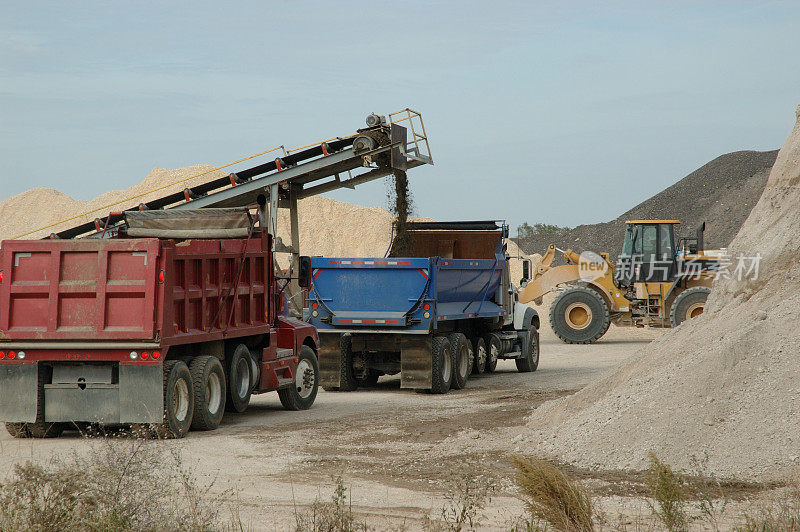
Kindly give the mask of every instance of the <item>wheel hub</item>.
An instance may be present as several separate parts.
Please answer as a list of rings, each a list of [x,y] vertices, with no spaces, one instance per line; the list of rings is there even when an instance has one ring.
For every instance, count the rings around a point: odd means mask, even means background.
[[[246,396],[250,386],[249,364],[244,358],[240,358],[237,367],[238,385],[237,389],[239,398],[243,398]]]
[[[459,359],[459,371],[461,375],[465,375],[469,373],[470,369],[469,362],[470,362],[469,349],[465,347],[461,349],[461,355]]]
[[[173,389],[172,405],[175,418],[180,422],[185,421],[188,415],[189,405],[189,393],[187,383],[182,379],[180,379],[175,382]]]
[[[221,403],[222,396],[221,383],[219,377],[216,373],[211,373],[206,383],[206,409],[212,414],[216,414],[219,410]]]
[[[704,303],[697,303],[687,308],[686,318],[689,319],[694,318],[702,314],[704,310]]]
[[[308,398],[312,393],[315,380],[313,367],[311,365],[307,360],[301,360],[297,367],[295,381],[296,390],[299,396],[304,399]]]
[[[565,321],[569,327],[575,330],[582,330],[589,326],[592,321],[592,311],[587,304],[580,302],[576,302],[569,305],[564,312],[564,317]]]
[[[443,354],[442,368],[441,371],[442,379],[446,382],[450,380],[451,376],[452,369],[451,362],[451,353],[449,350],[445,350]]]

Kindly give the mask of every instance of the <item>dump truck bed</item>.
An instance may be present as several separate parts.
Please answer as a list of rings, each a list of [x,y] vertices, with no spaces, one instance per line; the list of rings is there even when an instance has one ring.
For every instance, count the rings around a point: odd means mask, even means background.
[[[0,346],[4,342],[111,342],[154,341],[164,346],[267,333],[274,305],[268,298],[267,286],[273,279],[269,236],[259,234],[252,238],[175,241],[152,238],[21,241],[4,241],[0,253],[0,309]]]
[[[311,310],[310,321],[321,333],[362,332],[381,330],[390,333],[412,333],[425,334],[437,328],[439,323],[444,321],[504,316],[505,310],[494,302],[505,264],[502,255],[492,259],[444,259],[440,257],[379,259],[375,258],[336,258],[316,257],[311,259],[313,287],[309,295]]]

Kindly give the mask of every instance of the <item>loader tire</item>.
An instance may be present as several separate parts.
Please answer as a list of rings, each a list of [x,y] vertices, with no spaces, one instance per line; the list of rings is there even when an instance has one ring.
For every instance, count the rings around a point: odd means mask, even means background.
[[[465,389],[473,364],[472,357],[473,359],[472,345],[463,333],[456,332],[449,335],[450,346],[453,351],[454,359],[452,389]]]
[[[472,374],[478,374],[482,373],[486,370],[487,356],[487,348],[484,339],[480,337],[475,337],[472,342],[473,346],[473,363]]]
[[[528,343],[527,347],[528,355],[524,358],[519,358],[515,359],[516,365],[518,372],[532,372],[537,370],[539,361],[539,335],[538,331],[534,326],[525,333],[525,339]]]
[[[681,292],[676,298],[670,308],[670,321],[671,327],[676,327],[686,320],[696,317],[703,313],[708,296],[710,293],[710,289],[706,287],[694,287]]]
[[[487,373],[491,373],[495,372],[502,348],[502,343],[498,336],[492,333],[489,333],[483,337],[487,350],[487,355],[485,366],[485,370]]]
[[[184,437],[191,427],[194,408],[194,392],[192,384],[192,376],[185,362],[178,360],[169,360],[164,362],[163,369],[163,389],[164,411],[163,422],[153,427],[158,438],[163,439],[179,439]]]
[[[432,375],[432,380],[430,392],[434,394],[446,394],[450,390],[453,378],[454,368],[454,360],[453,351],[447,336],[434,336],[431,341]]]
[[[602,296],[596,291],[590,288],[582,286],[573,286],[561,293],[552,303],[549,314],[551,327],[556,335],[564,342],[574,344],[586,344],[595,342],[606,333],[610,325],[610,312],[608,306]]]
[[[226,358],[225,368],[227,391],[225,406],[226,410],[238,413],[243,413],[249,405],[252,389],[252,371],[251,364],[252,358],[249,350],[245,344],[236,344]]]
[[[194,357],[189,366],[189,370],[191,374],[194,396],[194,412],[191,425],[192,430],[213,430],[219,427],[225,410],[226,396],[227,391],[225,373],[222,365],[217,357],[209,356]]]
[[[311,347],[304,345],[301,349],[295,377],[293,385],[283,389],[277,390],[281,403],[285,409],[294,411],[301,410],[305,410],[311,407],[315,400],[318,391],[319,375],[319,368],[316,355]]]

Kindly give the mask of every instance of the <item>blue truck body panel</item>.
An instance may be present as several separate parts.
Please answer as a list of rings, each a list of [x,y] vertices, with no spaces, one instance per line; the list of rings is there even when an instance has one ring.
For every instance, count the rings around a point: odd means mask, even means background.
[[[423,334],[436,330],[439,324],[446,321],[482,318],[495,318],[505,315],[505,310],[494,301],[506,265],[503,254],[497,254],[495,259],[446,259],[438,257],[412,258],[344,258],[314,257],[311,261],[313,284],[309,293],[310,321],[321,333],[354,331]]]

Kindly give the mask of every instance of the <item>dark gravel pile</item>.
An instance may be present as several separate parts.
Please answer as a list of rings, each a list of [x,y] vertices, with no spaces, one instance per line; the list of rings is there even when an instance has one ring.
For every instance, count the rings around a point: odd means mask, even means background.
[[[550,242],[563,249],[570,248],[578,252],[589,250],[597,252],[608,251],[614,259],[621,249],[624,233],[625,221],[633,219],[676,219],[681,222],[676,231],[676,238],[694,235],[696,229],[704,220],[707,224],[705,237],[706,249],[726,247],[737,233],[763,192],[770,170],[775,161],[778,150],[764,152],[740,151],[726,154],[716,158],[669,187],[610,222],[580,226],[560,233],[538,236],[518,241],[521,248],[528,254],[537,253],[543,254]]]

